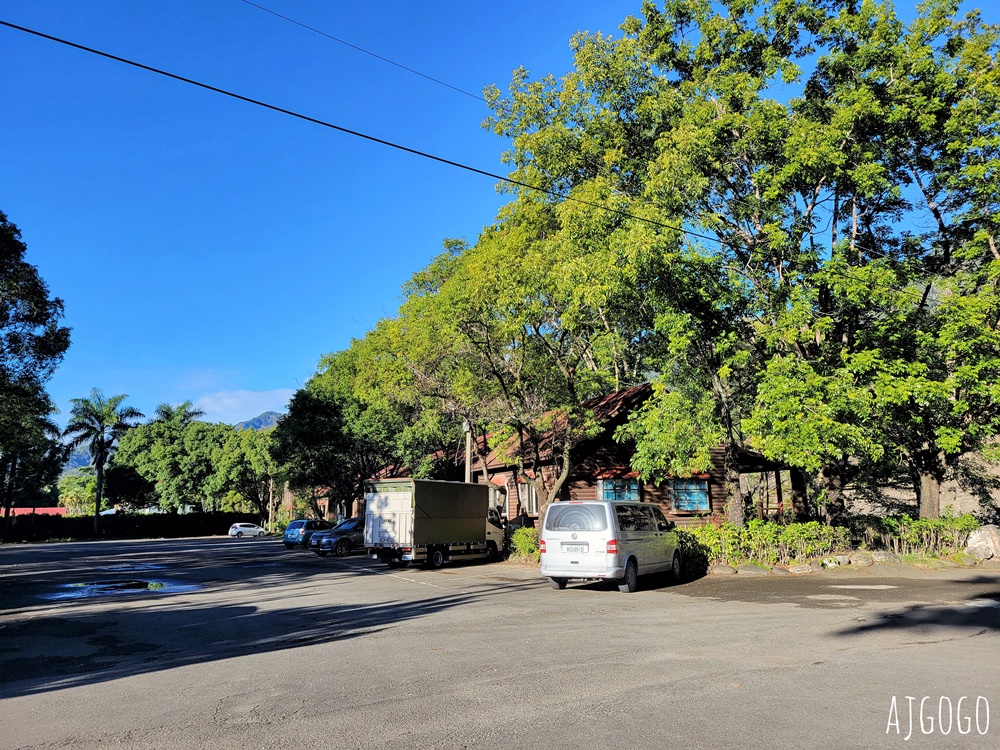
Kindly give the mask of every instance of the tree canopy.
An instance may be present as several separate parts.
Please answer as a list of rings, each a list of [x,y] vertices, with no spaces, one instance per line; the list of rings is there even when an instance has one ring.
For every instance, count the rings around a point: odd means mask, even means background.
[[[573,38],[574,69],[560,78],[516,70],[508,91],[486,90],[493,114],[484,125],[510,141],[511,200],[473,244],[454,240],[404,287],[400,311],[351,346],[357,399],[402,408],[408,425],[439,425],[442,437],[463,423],[509,449],[520,474],[551,501],[568,474],[573,447],[599,428],[580,405],[592,396],[651,379],[656,388],[617,436],[635,444],[634,468],[650,481],[704,471],[721,445],[733,481],[739,452],[751,449],[812,476],[832,519],[842,512],[844,487],[863,473],[883,480],[902,471],[910,477],[923,515],[937,514],[939,485],[964,456],[982,451],[1000,429],[999,251],[997,245],[998,88],[996,59],[1000,32],[973,12],[960,16],[956,0],[929,0],[905,23],[890,4],[859,0],[673,0],[643,3],[641,16],[624,19],[619,36],[582,33]],[[734,495],[729,505],[738,521],[743,500]]]

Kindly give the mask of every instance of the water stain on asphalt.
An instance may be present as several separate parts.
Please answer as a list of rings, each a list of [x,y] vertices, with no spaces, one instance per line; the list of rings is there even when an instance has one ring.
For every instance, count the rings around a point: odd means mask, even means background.
[[[201,585],[179,583],[163,579],[114,579],[108,580],[62,584],[56,587],[55,591],[41,594],[40,598],[52,601],[85,599],[149,593],[162,594],[184,593],[200,589]]]

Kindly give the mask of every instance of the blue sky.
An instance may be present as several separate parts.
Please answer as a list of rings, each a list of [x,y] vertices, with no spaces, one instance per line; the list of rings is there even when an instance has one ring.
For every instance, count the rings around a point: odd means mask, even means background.
[[[236,422],[283,405],[312,374],[321,355],[343,348],[397,308],[401,284],[437,254],[445,237],[475,238],[503,201],[492,180],[381,146],[0,26],[0,79],[3,83],[1,210],[22,230],[29,258],[64,305],[74,343],[48,388],[66,421],[70,400],[100,386],[107,394],[128,393],[130,403],[149,415],[160,402],[194,401],[212,421]],[[236,0],[2,0],[1,19],[481,169],[505,174],[498,156],[508,145],[480,126],[486,105]],[[480,93],[486,83],[506,88],[512,69],[523,64],[536,77],[570,70],[569,38],[578,30],[613,32],[629,13],[639,13],[640,0],[509,0],[503,3],[434,1],[366,3],[295,0],[254,0],[261,5],[470,92]]]
[[[159,402],[195,401],[213,421],[234,422],[277,408],[312,374],[321,355],[343,348],[397,308],[401,284],[439,251],[444,237],[475,238],[503,201],[492,180],[367,142],[0,26],[0,75],[4,90],[0,135],[3,151],[0,208],[21,229],[30,261],[65,305],[73,344],[48,388],[66,421],[71,398],[88,394],[91,387],[129,395],[129,403],[150,415]],[[487,105],[349,48],[237,0],[3,1],[1,19],[501,175],[504,142],[480,127]],[[258,4],[473,93],[491,82],[505,88],[516,65],[538,74],[570,70],[569,37],[579,29],[610,32],[640,3],[608,0],[384,3],[261,0]]]

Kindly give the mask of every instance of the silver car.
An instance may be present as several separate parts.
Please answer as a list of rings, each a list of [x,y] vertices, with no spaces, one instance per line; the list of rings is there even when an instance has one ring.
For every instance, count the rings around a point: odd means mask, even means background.
[[[561,501],[550,504],[547,508],[540,532],[541,576],[548,577],[553,588],[562,589],[573,579],[593,580],[608,579],[617,581],[620,592],[636,591],[638,575],[669,570],[676,579],[681,575],[682,562],[675,523],[667,520],[658,506],[646,503],[606,501]]]
[[[266,530],[258,525],[247,523],[236,523],[231,526],[228,533],[230,537],[242,538],[243,537],[258,537],[266,535]]]

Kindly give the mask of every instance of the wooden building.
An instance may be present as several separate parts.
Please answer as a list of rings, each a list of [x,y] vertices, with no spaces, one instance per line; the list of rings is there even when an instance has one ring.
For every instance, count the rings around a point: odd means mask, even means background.
[[[619,443],[614,440],[615,430],[626,421],[628,415],[652,394],[651,385],[644,384],[585,402],[604,427],[599,435],[578,445],[573,449],[570,473],[556,500],[636,500],[659,504],[669,519],[683,526],[702,522],[707,516],[724,514],[727,493],[722,447],[712,451],[712,469],[706,473],[689,477],[667,478],[658,485],[643,482],[631,467],[634,445],[629,442]],[[472,481],[480,483],[489,481],[506,491],[506,517],[515,523],[532,524],[537,520],[539,503],[533,485],[518,479],[516,467],[502,448],[495,448],[487,455],[484,472],[483,461],[473,457]],[[741,451],[739,472],[749,474],[780,471],[782,467],[753,452]],[[558,469],[551,461],[539,468],[554,477]],[[781,481],[774,484],[780,494]]]

